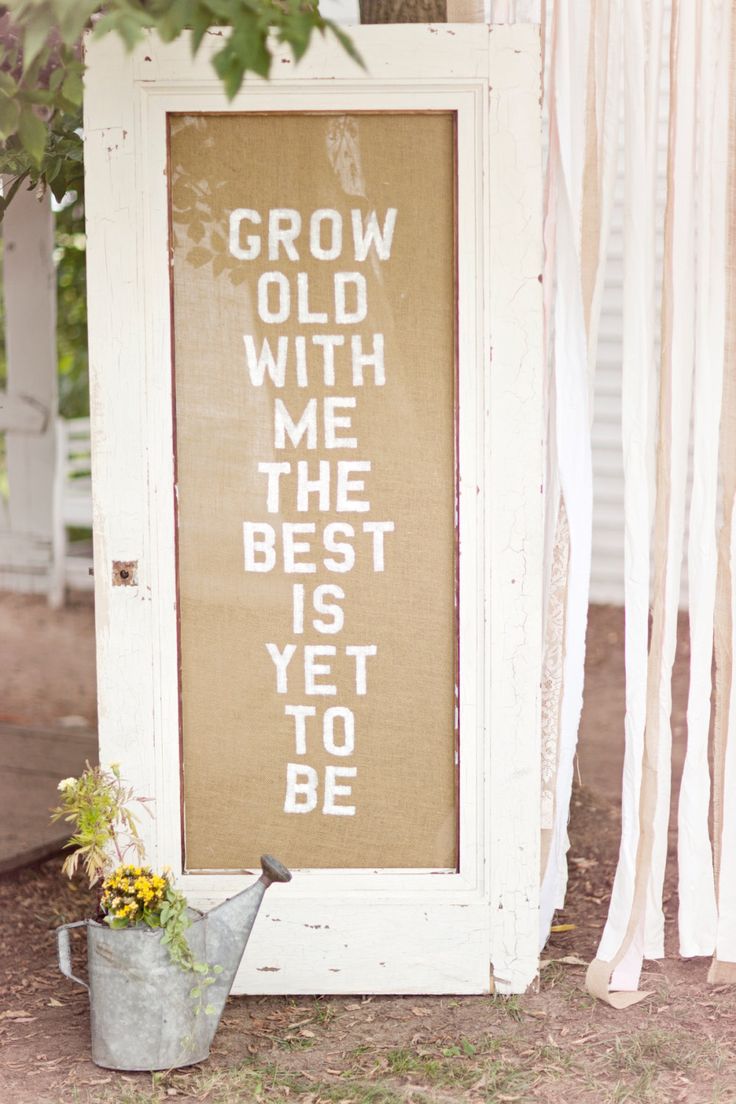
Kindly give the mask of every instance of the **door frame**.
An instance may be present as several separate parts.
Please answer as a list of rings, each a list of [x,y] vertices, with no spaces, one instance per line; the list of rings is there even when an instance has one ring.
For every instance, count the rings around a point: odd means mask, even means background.
[[[248,884],[248,874],[183,874],[180,767],[166,125],[166,111],[454,110],[458,121],[458,329],[460,624],[460,859],[458,872],[341,870],[298,871],[289,887],[272,887],[232,991],[258,993],[452,992],[523,991],[537,975],[540,817],[539,690],[541,631],[543,465],[539,29],[531,26],[385,25],[350,29],[367,67],[363,72],[331,41],[316,41],[296,70],[287,52],[277,53],[271,82],[250,79],[229,104],[209,64],[220,38],[210,33],[194,62],[186,40],[164,46],[153,34],[129,55],[112,36],[88,43],[85,124],[100,761],[119,761],[136,792],[155,798],[156,817],[143,825],[148,858],[157,865],[169,864],[194,907],[207,908]]]

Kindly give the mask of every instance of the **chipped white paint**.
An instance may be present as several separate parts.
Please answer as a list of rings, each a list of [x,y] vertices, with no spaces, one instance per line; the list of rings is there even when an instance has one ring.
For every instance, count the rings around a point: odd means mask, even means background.
[[[289,887],[273,886],[236,982],[235,992],[443,992],[524,991],[537,973],[539,853],[539,701],[542,525],[541,298],[539,28],[476,26],[375,26],[352,30],[368,68],[362,72],[334,44],[317,42],[297,69],[286,54],[277,58],[271,83],[251,80],[232,104],[226,102],[208,64],[220,36],[212,36],[194,63],[186,42],[165,46],[152,36],[129,57],[112,37],[89,44],[85,124],[88,230],[101,756],[119,761],[138,791],[157,797],[157,820],[144,826],[149,855],[156,863],[171,863],[193,904],[205,908],[242,887],[241,876],[182,875],[179,764],[165,128],[166,111],[373,110],[456,110],[458,115],[461,693],[460,702],[460,864],[458,873],[415,871],[298,871]],[[138,560],[138,586],[111,588],[111,560]]]

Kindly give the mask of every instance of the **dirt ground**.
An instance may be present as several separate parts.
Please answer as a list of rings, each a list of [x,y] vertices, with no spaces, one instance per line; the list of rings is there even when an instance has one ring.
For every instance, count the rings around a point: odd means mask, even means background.
[[[584,966],[594,954],[605,916],[618,847],[617,795],[620,784],[623,715],[622,618],[619,610],[599,607],[591,615],[585,715],[581,735],[580,770],[581,780],[572,803],[569,903],[557,922],[574,927],[553,935],[544,954],[539,991],[522,997],[230,998],[208,1062],[199,1068],[159,1075],[111,1073],[90,1063],[87,994],[61,977],[55,965],[53,926],[90,913],[89,894],[60,877],[58,859],[0,880],[0,1103],[8,1104],[147,1104],[171,1100],[232,1104],[242,1101],[297,1102],[301,1104],[373,1104],[528,1101],[564,1104],[685,1101],[694,1104],[736,1101],[736,1015],[733,988],[706,986],[707,961],[679,959],[676,954],[674,867],[670,862],[666,893],[668,959],[647,964],[643,983],[652,996],[623,1014],[592,1001],[583,989]],[[94,702],[90,612],[74,608],[57,619],[16,598],[11,604],[18,631],[5,632],[6,602],[0,597],[0,687],[3,710],[17,723],[53,724],[60,717],[89,714]],[[675,679],[675,763],[680,762],[686,675],[681,663]],[[57,643],[47,651],[40,641],[49,633]]]

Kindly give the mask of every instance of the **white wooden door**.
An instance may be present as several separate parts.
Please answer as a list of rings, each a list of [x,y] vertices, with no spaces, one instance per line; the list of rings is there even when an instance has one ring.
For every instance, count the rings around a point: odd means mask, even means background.
[[[426,26],[355,27],[352,34],[367,66],[360,70],[333,42],[317,42],[297,68],[287,54],[276,56],[270,83],[249,79],[233,102],[226,101],[208,63],[221,41],[211,34],[193,63],[187,42],[164,46],[153,36],[129,56],[111,38],[89,43],[85,117],[101,757],[119,762],[138,792],[156,797],[156,820],[145,827],[149,859],[172,866],[192,904],[205,909],[249,882],[254,843],[232,848],[239,812],[271,824],[287,866],[324,832],[333,842],[330,863],[302,862],[291,884],[270,889],[236,982],[235,993],[523,992],[537,971],[539,851],[539,662],[541,627],[542,426],[539,33],[532,27]],[[297,720],[293,752],[274,751],[281,773],[296,756],[290,797],[267,809],[270,767],[244,774],[237,735],[252,717],[227,706],[240,661],[229,644],[209,673],[214,730],[207,730],[207,682],[196,691],[200,622],[189,621],[197,597],[223,592],[220,620],[210,609],[202,630],[217,648],[220,626],[237,602],[248,633],[250,609],[262,643],[242,658],[247,676],[264,662],[263,698],[286,690],[290,658],[269,604],[289,594],[289,632],[297,632],[297,575],[277,579],[262,541],[280,476],[273,466],[263,469],[259,545],[245,545],[245,570],[232,571],[215,543],[204,570],[191,570],[192,516],[217,515],[227,463],[193,476],[201,455],[233,432],[220,421],[207,382],[196,378],[197,357],[206,358],[213,315],[227,328],[244,300],[216,279],[226,265],[243,274],[251,311],[270,324],[284,321],[292,304],[306,326],[320,315],[290,265],[308,239],[294,195],[315,170],[306,157],[294,171],[284,147],[286,182],[274,197],[274,243],[248,196],[256,192],[257,158],[248,155],[239,207],[230,202],[222,225],[195,225],[187,252],[178,251],[180,147],[198,164],[200,194],[210,196],[214,183],[201,175],[209,143],[252,141],[253,127],[315,118],[347,124],[371,116],[369,128],[385,117],[387,142],[395,119],[411,134],[412,120],[444,118],[452,128],[450,203],[438,195],[439,242],[450,221],[454,346],[442,385],[452,394],[452,462],[443,487],[426,480],[395,532],[413,530],[442,491],[455,501],[450,569],[430,579],[454,597],[436,676],[453,694],[441,740],[445,841],[434,848],[432,770],[421,795],[427,847],[411,800],[374,820],[386,854],[403,854],[395,839],[405,831],[420,862],[382,864],[370,844],[372,821],[360,845],[366,862],[339,862],[361,796],[343,711],[339,745],[324,735],[328,766],[305,774]],[[360,317],[361,262],[380,285],[389,264],[387,209],[377,212],[380,243],[356,253],[335,281],[335,318],[343,325]],[[328,432],[348,440],[363,369],[382,385],[375,356],[355,368]],[[353,528],[361,522],[368,467],[335,469]],[[360,638],[363,658],[352,655],[358,704],[389,645]],[[310,239],[315,268],[337,251],[336,218],[326,203]],[[371,216],[342,145],[336,155],[363,235]],[[264,436],[264,460],[273,459],[276,388],[262,420],[243,421],[243,437]],[[219,382],[245,395],[258,376],[258,350],[245,345],[240,374]],[[308,694],[330,680],[322,649],[304,660]],[[248,283],[247,263],[260,250],[274,250],[271,269]],[[449,304],[445,300],[413,325],[417,342]],[[416,752],[427,735],[402,719],[402,740]],[[189,300],[178,285],[181,255],[195,274]],[[285,433],[309,441],[309,416],[298,429],[293,406]],[[416,429],[410,416],[385,444],[392,449]],[[407,147],[405,172],[422,163],[419,139]],[[311,808],[309,785],[328,785],[331,792]],[[303,520],[322,491],[306,484]],[[289,530],[291,565],[307,558]],[[249,499],[238,516],[238,528],[256,518]],[[391,671],[391,649],[383,674],[400,686],[401,668]],[[373,572],[384,571],[373,537]],[[431,403],[415,404],[417,426]],[[418,617],[416,633],[436,631]],[[265,387],[276,378],[264,361]],[[340,234],[351,233],[347,212]]]

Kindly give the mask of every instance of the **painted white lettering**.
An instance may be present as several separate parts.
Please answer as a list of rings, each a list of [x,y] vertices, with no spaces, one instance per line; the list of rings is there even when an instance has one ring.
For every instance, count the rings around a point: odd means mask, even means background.
[[[353,473],[371,472],[371,461],[348,461],[338,460],[337,465],[336,512],[367,512],[371,509],[369,501],[362,499],[354,499],[350,497],[351,492],[359,492],[364,490],[365,484],[364,480],[350,478]]]
[[[323,814],[346,816],[355,816],[355,805],[338,805],[335,800],[339,797],[349,797],[352,792],[352,787],[338,784],[338,778],[355,778],[357,774],[357,767],[341,767],[330,765],[325,767],[325,787],[323,809]]]
[[[363,369],[372,366],[374,375],[374,385],[379,386],[385,385],[384,344],[384,335],[376,332],[373,336],[373,353],[363,353],[363,338],[359,335],[353,335],[351,339],[352,365],[352,381],[354,386],[360,386],[364,385]]]
[[[370,212],[364,225],[362,213],[357,208],[351,211],[355,259],[362,262],[367,258],[370,248],[374,247],[377,257],[384,261],[390,259],[393,237],[397,215],[397,208],[388,208],[384,220],[383,229],[379,229],[378,220],[375,210]]]
[[[333,584],[322,584],[315,588],[313,596],[313,605],[316,612],[331,617],[332,621],[324,621],[320,619],[313,619],[313,627],[322,634],[335,634],[341,631],[344,625],[344,612],[341,606],[327,600],[329,597],[344,601],[345,593],[341,587]]]
[[[336,539],[338,535],[349,537],[354,537],[354,530],[352,526],[346,523],[335,522],[327,525],[324,530],[323,541],[325,550],[343,557],[340,561],[330,557],[325,557],[324,566],[329,570],[336,573],[345,573],[351,571],[355,562],[355,551],[352,545]]]
[[[261,248],[261,241],[258,235],[247,235],[245,248],[241,246],[241,225],[244,220],[257,225],[261,224],[261,216],[257,211],[245,208],[238,208],[231,212],[229,220],[229,250],[232,256],[240,260],[249,260],[257,258],[260,254]]]
[[[297,291],[298,319],[299,323],[308,324],[324,324],[328,321],[328,316],[326,312],[317,312],[310,310],[309,301],[309,278],[308,273],[300,272],[297,276]]]
[[[267,475],[267,509],[269,513],[278,513],[280,506],[280,478],[282,474],[289,474],[291,470],[291,464],[287,462],[270,462],[262,461],[258,463],[258,473]]]
[[[362,527],[364,533],[372,534],[373,540],[373,572],[384,572],[384,534],[395,532],[395,527],[393,521],[386,521],[382,522],[374,521],[365,521]]]
[[[364,276],[358,272],[335,273],[334,280],[335,302],[335,321],[339,324],[350,325],[360,323],[366,318],[368,309],[367,302],[367,284]],[[348,307],[346,293],[347,289],[351,284],[354,288],[354,305],[352,309]]]
[[[294,340],[296,361],[296,370],[297,382],[299,387],[308,387],[308,375],[306,357],[306,338],[302,335],[297,335]]]
[[[244,540],[244,568],[246,572],[257,572],[266,573],[271,571],[276,564],[275,539],[275,530],[270,524],[262,523],[243,522]]]
[[[288,319],[291,308],[290,287],[288,279],[284,273],[278,272],[266,272],[259,277],[257,291],[258,314],[261,320],[269,324],[279,324],[284,322]],[[275,287],[277,291],[277,306],[272,310],[270,306],[269,288]]]
[[[279,651],[278,646],[273,643],[266,643],[265,647],[268,651],[276,668],[277,681],[276,682],[276,693],[287,693],[288,686],[287,671],[288,666],[296,650],[296,644],[289,644],[285,645],[283,652]]]
[[[268,233],[269,241],[269,261],[279,260],[281,246],[289,260],[299,261],[299,254],[294,243],[301,230],[301,215],[296,209],[276,209],[269,210],[269,229]]]
[[[287,435],[293,447],[297,447],[306,435],[306,448],[311,449],[316,448],[317,440],[317,398],[310,399],[297,423],[293,421],[282,399],[276,398],[274,404],[274,446],[278,449],[285,449]]]
[[[315,523],[288,523],[284,522],[282,526],[282,533],[284,568],[285,573],[315,573],[316,565],[312,562],[298,561],[295,557],[310,553],[311,547],[309,542],[294,540],[295,536],[302,534],[307,535],[315,533]]]
[[[342,217],[335,209],[318,209],[313,212],[310,219],[310,251],[313,257],[322,260],[334,260],[338,258],[342,250]],[[330,241],[328,245],[322,246],[322,227],[326,224],[329,228]]]
[[[367,691],[367,668],[366,661],[368,657],[373,657],[377,655],[377,645],[353,645],[345,647],[346,655],[355,657],[356,665],[355,680],[356,678],[356,694],[360,696],[366,695]]]
[[[303,634],[304,628],[304,584],[293,584],[292,591],[293,625],[293,630],[295,634]]]
[[[295,725],[295,754],[302,755],[306,754],[307,749],[306,744],[306,718],[315,716],[316,712],[316,707],[307,705],[285,705],[285,715],[294,717]]]
[[[317,804],[317,791],[318,779],[317,772],[312,768],[304,764],[288,763],[286,793],[284,805],[284,812],[297,814],[308,813],[314,810]]]
[[[319,460],[319,477],[315,480],[309,480],[309,461],[297,461],[297,512],[307,512],[309,508],[309,497],[313,494],[318,494],[318,504],[317,509],[324,511],[329,510],[330,502],[330,462],[326,460]]]
[[[315,346],[322,347],[323,351],[323,377],[325,386],[335,386],[335,370],[334,349],[344,345],[345,339],[343,335],[324,335],[313,335],[312,342]]]
[[[257,353],[253,335],[246,333],[243,337],[245,346],[248,371],[251,384],[256,387],[262,387],[266,371],[274,385],[279,388],[284,387],[288,344],[288,336],[279,336],[277,344],[277,354],[274,358],[268,339],[263,340],[260,353]]]
[[[324,401],[324,433],[325,445],[326,449],[345,448],[357,448],[357,437],[338,436],[338,429],[351,429],[353,420],[349,417],[338,416],[336,412],[341,409],[355,409],[357,400],[353,397],[326,397]]]
[[[304,662],[305,694],[310,695],[321,695],[332,696],[338,692],[335,684],[317,682],[318,676],[329,676],[331,672],[331,665],[317,662],[319,658],[336,656],[336,647],[331,645],[304,645]]]
[[[354,715],[351,710],[345,707],[334,706],[326,710],[323,719],[323,742],[325,750],[330,754],[337,756],[348,756],[353,753],[355,742],[355,728]],[[335,741],[335,723],[337,719],[341,719],[343,728],[342,741],[338,745]]]

